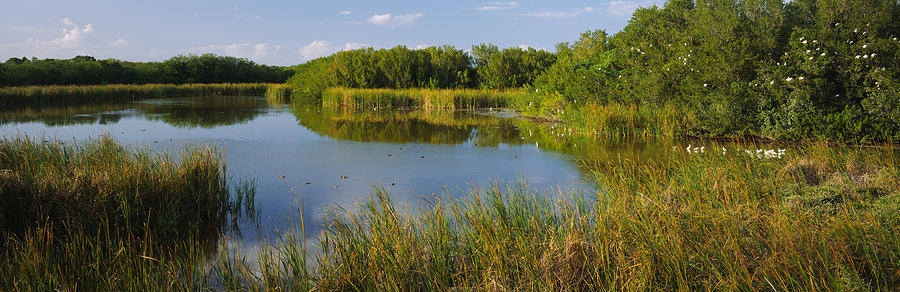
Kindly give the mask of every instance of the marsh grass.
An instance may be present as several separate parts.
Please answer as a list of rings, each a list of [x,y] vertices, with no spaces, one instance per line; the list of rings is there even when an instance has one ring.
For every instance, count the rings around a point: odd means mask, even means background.
[[[327,88],[322,95],[322,102],[323,106],[336,107],[340,106],[362,108],[414,108],[437,109],[469,109],[474,108],[505,107],[516,99],[524,98],[525,94],[522,90],[487,90],[465,89],[366,89],[340,88]]]
[[[87,142],[42,141],[26,137],[0,139],[0,236],[5,239],[0,244],[0,286],[5,290],[66,290],[179,289],[193,286],[204,281],[202,262],[215,250],[219,234],[234,225],[241,215],[251,213],[254,189],[252,181],[229,182],[220,151],[209,147],[188,147],[176,155],[155,155],[146,150],[127,148],[106,137]]]
[[[580,133],[600,138],[650,138],[663,137],[672,138],[697,136],[695,132],[699,123],[695,116],[670,106],[656,107],[628,104],[609,103],[611,104],[591,104],[575,107],[568,107],[564,113],[557,116],[572,127],[579,129]]]
[[[525,183],[474,188],[460,200],[438,196],[422,202],[419,209],[393,201],[391,194],[380,188],[357,208],[331,210],[321,237],[322,253],[316,256],[309,284],[320,290],[438,290],[466,289],[505,290],[766,290],[793,291],[832,290],[840,291],[869,290],[891,291],[900,285],[900,169],[894,148],[854,149],[810,142],[782,159],[761,159],[738,153],[695,155],[674,153],[667,158],[643,161],[603,161],[591,166],[600,188],[597,197],[587,197],[576,191],[535,192]],[[281,272],[301,265],[300,256],[277,256],[282,248],[261,247],[259,253],[277,258],[256,270],[269,271],[273,262]],[[275,287],[264,275],[244,280],[248,287],[273,289],[281,285],[305,283],[306,279],[280,273]]]
[[[8,106],[39,104],[63,104],[120,101],[153,98],[199,96],[264,96],[276,98],[283,98],[289,93],[287,88],[281,84],[251,83],[227,83],[223,84],[180,84],[110,85],[62,86],[29,86],[0,88],[0,104]]]

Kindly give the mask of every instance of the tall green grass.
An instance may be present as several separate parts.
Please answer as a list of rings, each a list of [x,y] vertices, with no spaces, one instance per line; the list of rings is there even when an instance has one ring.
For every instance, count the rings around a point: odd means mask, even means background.
[[[524,93],[520,90],[486,90],[464,89],[364,89],[342,88],[327,88],[322,95],[322,102],[324,106],[336,107],[340,106],[362,108],[415,108],[438,109],[454,109],[500,107],[505,107],[516,99],[524,98]]]
[[[782,159],[760,159],[741,152],[693,154],[673,153],[669,158],[639,162],[628,160],[599,163],[593,175],[600,187],[597,197],[588,197],[577,191],[536,192],[525,183],[474,189],[461,200],[438,196],[423,202],[420,208],[392,200],[388,192],[378,188],[370,199],[354,209],[333,209],[319,238],[322,253],[311,259],[285,250],[298,243],[259,248],[258,254],[270,258],[257,266],[241,265],[239,270],[261,270],[261,276],[243,277],[238,273],[231,274],[243,288],[272,289],[309,285],[318,290],[667,290],[691,291],[704,290],[852,291],[863,290],[891,291],[900,285],[900,169],[894,149],[841,149],[822,144],[807,144]],[[312,274],[284,272],[307,268]]]
[[[154,98],[198,96],[269,96],[283,98],[290,93],[282,84],[248,83],[224,84],[180,84],[110,85],[64,86],[29,86],[0,88],[0,104],[8,106],[38,104],[83,103],[117,101]]]
[[[219,151],[214,148],[189,147],[174,155],[155,155],[146,150],[126,148],[106,137],[88,142],[67,144],[62,141],[44,141],[23,137],[0,139],[0,239],[0,290],[91,290],[170,289],[187,288],[205,281],[203,263],[215,250],[219,236],[252,206],[253,182],[230,183]]]

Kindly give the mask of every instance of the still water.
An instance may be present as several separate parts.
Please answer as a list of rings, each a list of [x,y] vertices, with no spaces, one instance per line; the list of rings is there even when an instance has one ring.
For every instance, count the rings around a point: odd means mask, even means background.
[[[376,186],[392,193],[397,203],[413,205],[436,194],[458,197],[474,186],[487,186],[494,182],[513,183],[526,178],[529,186],[537,190],[574,189],[590,194],[594,188],[584,178],[578,159],[606,159],[610,157],[633,157],[657,152],[665,146],[639,143],[581,143],[568,130],[554,125],[534,123],[509,111],[485,110],[450,111],[403,111],[373,110],[361,111],[327,108],[308,103],[287,104],[256,97],[193,97],[104,104],[38,107],[0,110],[0,134],[6,136],[25,135],[65,141],[77,141],[107,135],[122,143],[155,151],[175,153],[187,145],[212,145],[224,150],[228,173],[236,177],[251,178],[257,180],[256,203],[257,219],[241,227],[243,244],[251,248],[259,238],[277,236],[279,226],[295,216],[298,204],[302,199],[308,235],[317,236],[328,208],[338,205],[350,208],[369,197]]]

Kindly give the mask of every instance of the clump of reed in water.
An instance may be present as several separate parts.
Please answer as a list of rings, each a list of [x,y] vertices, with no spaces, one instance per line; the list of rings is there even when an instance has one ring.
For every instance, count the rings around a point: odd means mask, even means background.
[[[0,271],[0,290],[52,290],[63,289],[110,290],[189,287],[204,280],[203,259],[216,248],[218,235],[253,204],[253,181],[242,181],[237,184],[230,183],[219,150],[208,147],[188,147],[175,155],[155,155],[146,150],[127,148],[106,137],[87,142],[42,141],[26,137],[0,139],[0,239]]]
[[[37,86],[9,87],[0,88],[0,104],[9,106],[16,105],[73,103],[84,103],[106,101],[118,101],[139,99],[196,96],[269,96],[276,97],[288,94],[284,85],[280,84],[250,83],[226,83],[224,84],[157,84],[129,85]]]
[[[438,109],[454,109],[504,107],[511,105],[514,100],[524,98],[525,94],[523,90],[489,90],[467,89],[365,89],[343,88],[327,88],[322,95],[322,102],[324,106],[330,106],[334,107],[341,106],[361,108],[415,108]]]

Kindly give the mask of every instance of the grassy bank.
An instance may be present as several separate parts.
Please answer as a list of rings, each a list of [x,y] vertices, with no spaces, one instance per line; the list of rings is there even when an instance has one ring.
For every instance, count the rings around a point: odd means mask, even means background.
[[[108,138],[73,145],[58,141],[42,141],[25,138],[4,138],[0,143],[0,239],[0,271],[0,289],[5,290],[115,290],[188,287],[204,280],[202,262],[216,247],[219,234],[245,210],[243,203],[252,201],[252,183],[231,184],[227,178],[220,151],[209,148],[187,148],[176,155],[154,155],[148,151],[123,147]]]
[[[29,86],[0,88],[0,105],[13,106],[19,105],[81,103],[119,101],[152,98],[181,97],[194,96],[262,96],[283,98],[289,94],[289,90],[283,84],[250,83],[226,83],[222,84],[184,84],[180,85],[170,84],[120,85],[55,86]]]
[[[486,90],[464,89],[364,89],[342,88],[327,88],[322,94],[322,102],[324,106],[340,106],[360,108],[414,108],[437,109],[455,109],[474,108],[505,107],[524,96],[525,92],[518,90]]]
[[[702,154],[673,153],[668,159],[640,162],[625,160],[593,166],[595,180],[602,186],[598,198],[587,198],[575,192],[547,193],[533,191],[525,184],[510,186],[495,185],[473,191],[461,200],[436,197],[419,208],[410,209],[406,203],[391,201],[391,195],[379,189],[367,203],[348,211],[334,210],[321,237],[322,255],[314,259],[316,266],[311,275],[304,272],[301,224],[274,246],[260,249],[260,266],[250,266],[237,259],[228,277],[245,288],[267,289],[310,286],[323,290],[398,290],[471,288],[494,290],[763,290],[796,291],[823,290],[849,291],[860,290],[890,291],[900,285],[900,172],[894,149],[863,149],[843,150],[821,144],[808,144],[780,159],[763,159],[738,151],[709,151]],[[261,270],[261,276],[247,277],[242,271]]]

